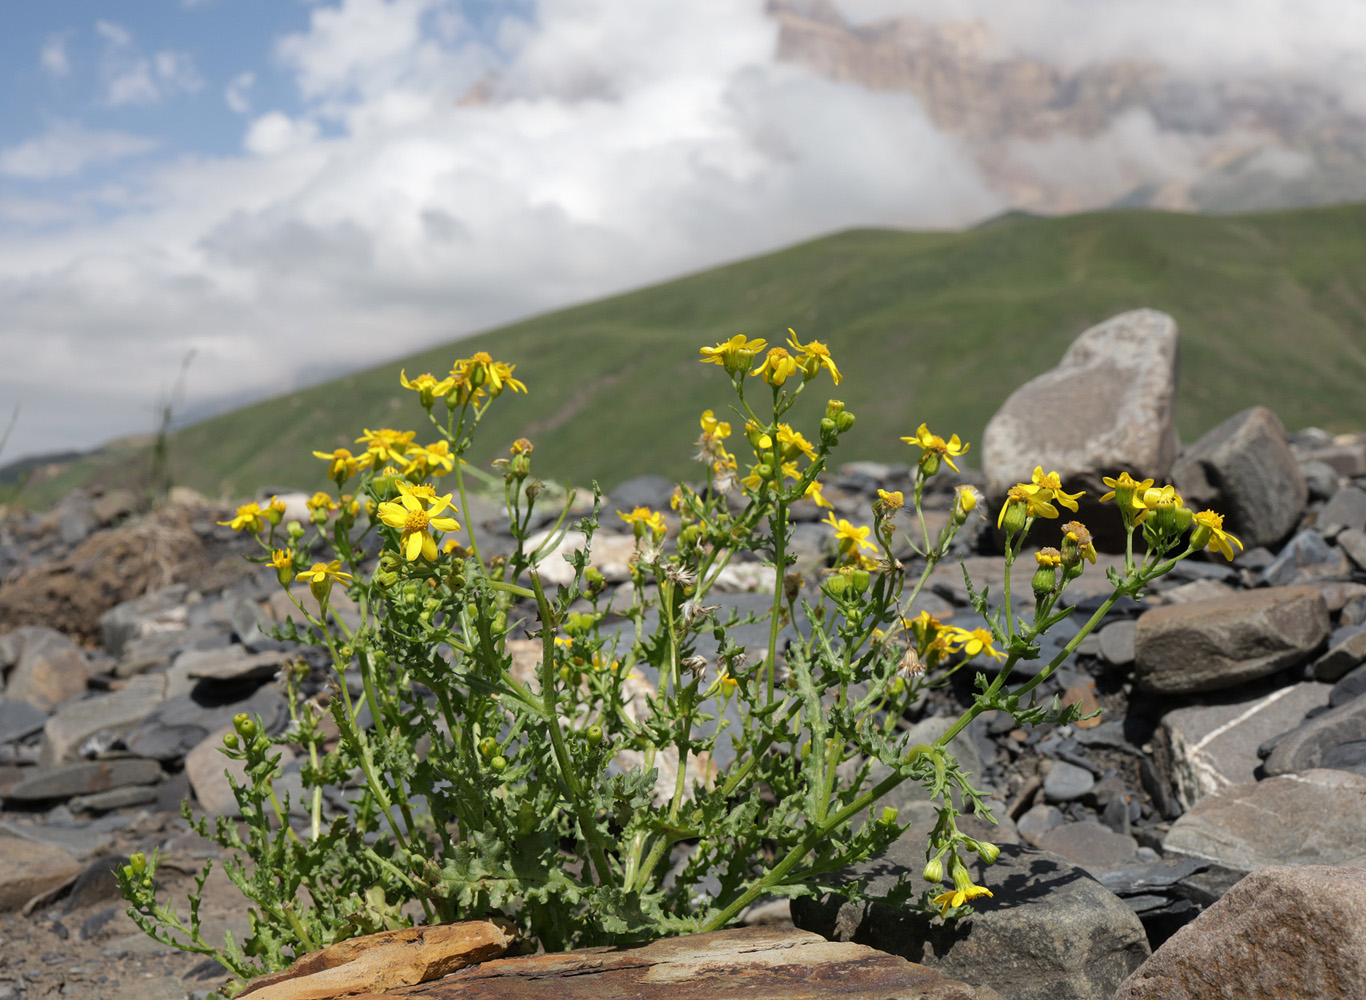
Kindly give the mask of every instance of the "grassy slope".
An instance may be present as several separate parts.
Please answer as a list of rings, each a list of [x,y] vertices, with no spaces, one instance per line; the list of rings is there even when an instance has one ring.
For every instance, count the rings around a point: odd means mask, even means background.
[[[607,486],[641,471],[694,478],[698,469],[687,460],[701,410],[728,406],[730,391],[719,367],[698,364],[697,348],[742,332],[780,344],[787,328],[828,343],[847,379],[835,392],[824,377],[810,387],[813,406],[832,394],[845,399],[860,421],[837,457],[906,461],[912,452],[896,439],[927,419],[936,432],[978,441],[988,418],[1018,385],[1054,365],[1078,332],[1120,311],[1145,306],[1171,312],[1181,327],[1178,427],[1187,441],[1248,404],[1268,404],[1293,429],[1309,424],[1340,429],[1366,427],[1366,205],[1227,217],[1108,211],[1057,219],[1010,217],[964,233],[846,232],[643,290],[536,318],[236,411],[180,431],[172,439],[172,467],[179,481],[212,494],[246,495],[262,484],[322,487],[322,465],[308,453],[348,444],[366,426],[420,427],[425,420],[412,394],[398,387],[398,369],[444,375],[453,359],[482,349],[515,364],[531,393],[502,399],[483,429],[480,462],[486,462],[520,435],[536,442],[536,472],[545,477],[597,478]]]

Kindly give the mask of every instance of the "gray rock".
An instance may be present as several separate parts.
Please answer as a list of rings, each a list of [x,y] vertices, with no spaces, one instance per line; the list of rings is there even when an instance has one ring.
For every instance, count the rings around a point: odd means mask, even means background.
[[[59,703],[84,692],[90,675],[90,667],[84,651],[64,634],[45,626],[23,626],[12,633],[19,644],[17,661],[5,689],[6,699],[27,702],[45,713]]]
[[[1307,682],[1250,695],[1243,692],[1203,704],[1176,709],[1163,716],[1157,737],[1165,743],[1171,764],[1169,777],[1178,803],[1185,809],[1206,795],[1219,793],[1232,786],[1254,780],[1262,762],[1257,750],[1268,734],[1283,732],[1299,724],[1306,714],[1327,704],[1331,689],[1325,684]]]
[[[1357,699],[1317,715],[1278,739],[1263,767],[1267,775],[1283,775],[1307,771],[1321,766],[1325,755],[1333,748],[1343,743],[1366,739],[1366,701]]]
[[[105,733],[120,736],[132,731],[144,717],[165,697],[165,678],[155,675],[145,675],[131,679],[124,688],[98,697],[62,704],[44,725],[40,765],[50,767],[77,760],[79,747],[96,734]]]
[[[1335,542],[1340,551],[1346,554],[1355,566],[1359,569],[1366,569],[1366,531],[1350,528],[1336,535]]]
[[[1351,671],[1335,684],[1330,693],[1329,704],[1330,708],[1336,708],[1351,701],[1366,692],[1366,666],[1361,666]],[[3,712],[3,706],[0,706],[0,712]]]
[[[1257,405],[1221,423],[1184,451],[1171,470],[1173,483],[1191,510],[1214,509],[1225,516],[1224,528],[1239,538],[1245,547],[1277,544],[1294,529],[1307,501],[1308,489],[1297,461],[1287,443],[1283,424],[1269,409]]]
[[[1316,524],[1319,530],[1326,533],[1332,527],[1362,531],[1366,530],[1366,492],[1353,486],[1347,486],[1337,491],[1318,514]]]
[[[1136,860],[1138,845],[1133,837],[1116,833],[1102,824],[1090,820],[1063,824],[1047,831],[1039,839],[1039,848],[1062,857],[1094,876],[1099,876],[1103,872],[1129,864]]]
[[[225,631],[213,626],[197,626],[175,630],[153,631],[130,640],[123,646],[123,654],[115,668],[115,674],[121,677],[129,677],[169,665],[178,655],[188,650],[201,650],[226,647],[231,639]]]
[[[198,745],[212,732],[230,724],[236,714],[245,713],[254,718],[260,717],[267,732],[277,732],[287,717],[287,706],[280,692],[270,685],[258,689],[246,698],[225,700],[210,689],[198,688],[192,693],[170,698],[158,704],[126,738],[125,743],[131,752],[154,760],[173,761],[181,759]]]
[[[121,657],[126,644],[135,638],[156,632],[177,631],[185,628],[188,613],[184,605],[187,588],[184,584],[175,584],[115,606],[101,616],[100,622],[103,645],[110,656]]]
[[[1036,465],[1059,473],[1069,491],[1088,490],[1081,519],[1091,526],[1094,521],[1086,516],[1106,488],[1100,478],[1126,470],[1138,478],[1166,478],[1177,452],[1177,439],[1172,417],[1176,375],[1177,325],[1170,316],[1146,308],[1122,314],[1083,332],[1065,353],[1058,366],[1018,388],[989,422],[983,435],[982,458],[988,496],[997,504],[1011,484],[1029,480]]]
[[[1207,859],[1233,870],[1248,872],[1268,866],[1328,864],[1353,866],[1366,864],[1366,778],[1342,771],[1320,769],[1237,785],[1200,800],[1174,823],[1163,843],[1165,855]]]
[[[48,717],[47,713],[38,709],[26,701],[16,701],[2,700],[0,704],[0,745],[21,740],[42,729]]]
[[[1123,669],[1132,665],[1135,657],[1135,640],[1136,622],[1132,620],[1114,621],[1103,627],[1099,634],[1100,648],[1100,655],[1113,666]]]
[[[117,788],[107,791],[73,797],[66,804],[72,813],[101,813],[136,805],[144,805],[156,802],[160,795],[160,790],[156,787],[148,785]]]
[[[1355,998],[1366,996],[1366,870],[1318,866],[1267,867],[1246,877],[1190,924],[1178,931],[1118,988],[1115,1000],[1208,1000],[1217,996],[1245,1000],[1283,1000],[1290,997]]]
[[[642,475],[626,480],[612,489],[609,496],[604,498],[603,511],[619,510],[629,514],[635,507],[648,507],[658,511],[668,511],[671,498],[676,486],[673,480],[657,475]]]
[[[1094,775],[1088,770],[1063,761],[1054,761],[1047,774],[1043,786],[1046,800],[1051,803],[1067,802],[1079,798],[1092,790],[1096,784]]]
[[[132,785],[147,785],[157,783],[164,775],[160,767],[154,760],[134,758],[117,758],[108,760],[84,762],[48,769],[42,769],[9,788],[3,795],[7,801],[30,801],[63,798],[100,792]]]
[[[1330,682],[1338,680],[1366,660],[1366,630],[1352,634],[1336,644],[1330,643],[1328,650],[1313,663],[1312,667],[1314,676],[1317,680]]]
[[[1235,588],[1227,583],[1212,579],[1198,579],[1172,586],[1156,588],[1161,594],[1164,601],[1169,604],[1186,604],[1226,597],[1235,592]]]
[[[1063,825],[1067,820],[1055,806],[1040,803],[1027,810],[1016,823],[1018,834],[1029,844],[1036,847],[1040,846],[1040,841],[1044,834],[1056,827]]]
[[[1340,487],[1340,477],[1337,471],[1324,462],[1313,460],[1306,461],[1301,459],[1299,463],[1301,474],[1304,476],[1311,500],[1328,500]]]
[[[260,682],[269,680],[277,674],[286,658],[280,651],[266,651],[249,654],[243,645],[231,645],[210,649],[186,650],[177,656],[172,667],[172,672],[183,672],[188,679],[224,682]]]
[[[1344,578],[1350,574],[1350,566],[1345,556],[1331,546],[1315,531],[1307,530],[1299,533],[1277,554],[1275,558],[1262,572],[1262,581],[1272,586],[1281,586],[1321,579]]]
[[[1283,670],[1307,659],[1329,635],[1328,615],[1322,596],[1314,587],[1275,587],[1235,594],[1228,597],[1182,605],[1155,608],[1139,618],[1135,636],[1136,649],[1135,680],[1141,690],[1157,693],[1189,693],[1224,689]]]
[[[1145,960],[1150,951],[1139,919],[1114,894],[1060,857],[1021,846],[1005,845],[995,866],[973,865],[976,883],[991,887],[994,895],[973,900],[974,914],[948,924],[912,908],[879,903],[853,904],[836,895],[792,900],[793,923],[834,940],[857,941],[930,967],[946,976],[992,987],[1014,1000],[1110,1000],[1118,983]],[[925,863],[923,834],[902,837],[885,853],[836,876],[843,879],[866,877],[872,895],[887,895],[904,879],[913,883],[913,897],[926,885],[919,877]]]
[[[82,866],[75,857],[55,845],[36,843],[10,837],[0,837],[0,912],[16,911],[32,898],[70,881],[80,873]]]
[[[210,816],[222,815],[232,817],[239,816],[238,805],[228,780],[229,776],[240,785],[247,784],[244,762],[227,758],[222,752],[223,736],[233,729],[226,726],[207,737],[185,757],[185,770],[201,809]],[[294,759],[292,751],[287,747],[279,747],[272,751],[281,754],[280,768],[286,767]]]
[[[251,652],[279,648],[279,642],[267,634],[265,630],[273,625],[271,617],[259,602],[244,594],[234,593],[223,596],[225,607],[233,633],[247,652]]]
[[[1360,775],[1366,776],[1366,739],[1339,744],[1327,752],[1324,756],[1321,766],[1327,769],[1341,770]]]

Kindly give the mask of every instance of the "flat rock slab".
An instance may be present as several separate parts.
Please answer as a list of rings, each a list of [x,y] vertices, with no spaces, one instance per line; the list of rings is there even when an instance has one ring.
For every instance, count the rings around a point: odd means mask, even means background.
[[[1287,1000],[1291,998],[1366,998],[1366,871],[1319,866],[1297,868],[1273,867],[1249,875],[1189,925],[1181,929],[1121,985],[1115,1000]]]
[[[563,953],[500,959],[463,969],[438,981],[378,994],[387,997],[421,997],[425,1000],[601,1000],[796,1000],[1002,1000],[998,992],[954,981],[930,969],[862,945],[831,942],[814,933],[781,926],[759,926],[665,939],[636,948],[592,948]],[[355,1000],[373,1000],[373,993]]]
[[[1298,774],[1273,777],[1263,781],[1240,784],[1201,800],[1174,823],[1164,842],[1165,855],[1208,859],[1231,869],[1247,872],[1270,866],[1325,864],[1358,867],[1366,863],[1366,778],[1345,771],[1318,769]]]
[[[1280,775],[1308,771],[1326,765],[1326,759],[1333,750],[1343,744],[1366,740],[1366,701],[1355,699],[1308,720],[1279,739],[1263,766],[1267,775]]]
[[[35,843],[17,838],[0,836],[0,912],[12,911],[20,908],[33,897],[63,884],[77,877],[84,866],[73,856],[57,846]]]
[[[4,794],[5,799],[20,801],[32,801],[61,798],[104,792],[128,786],[150,785],[159,782],[164,775],[157,761],[139,758],[119,758],[107,760],[87,762],[40,770],[9,788]]]
[[[1138,619],[1135,637],[1136,648],[1135,677],[1138,687],[1146,692],[1184,694],[1230,688],[1303,662],[1330,634],[1330,622],[1322,594],[1312,586],[1273,587],[1234,594],[1228,597],[1155,608]]]

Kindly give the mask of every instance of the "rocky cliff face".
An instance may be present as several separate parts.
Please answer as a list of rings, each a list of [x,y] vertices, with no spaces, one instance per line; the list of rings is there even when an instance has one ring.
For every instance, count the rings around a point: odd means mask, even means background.
[[[866,24],[850,24],[831,0],[769,0],[769,13],[779,24],[778,57],[828,77],[881,91],[901,91],[915,95],[936,127],[959,138],[985,178],[1017,207],[1050,213],[1119,205],[1210,211],[1235,211],[1366,199],[1366,118],[1343,106],[1340,94],[1313,80],[1274,74],[1196,78],[1149,61],[1112,59],[1067,70],[1015,51],[983,21],[930,21],[908,14]]]

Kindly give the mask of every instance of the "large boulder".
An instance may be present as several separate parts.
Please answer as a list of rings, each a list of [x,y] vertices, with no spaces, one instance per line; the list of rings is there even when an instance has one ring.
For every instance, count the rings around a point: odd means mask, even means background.
[[[1308,487],[1298,463],[1287,442],[1284,426],[1276,415],[1266,407],[1254,406],[1224,421],[1185,450],[1172,468],[1172,482],[1192,510],[1212,509],[1224,516],[1224,526],[1247,547],[1273,546],[1285,539],[1297,524],[1308,499]]]
[[[1293,997],[1366,998],[1366,870],[1307,865],[1306,867],[1268,867],[1246,877],[1190,924],[1178,931],[1121,985],[1115,1000],[1282,1000]]]
[[[1029,480],[1036,465],[1060,474],[1068,490],[1086,489],[1091,502],[1108,489],[1100,479],[1126,470],[1136,478],[1166,478],[1179,448],[1173,420],[1177,365],[1177,325],[1171,317],[1155,310],[1141,309],[1121,314],[1082,333],[1066,352],[1057,367],[1024,384],[1011,395],[985,428],[981,459],[991,499],[999,500],[1013,483]]]
[[[1327,639],[1331,626],[1322,592],[1310,585],[1242,591],[1225,597],[1155,608],[1145,613],[1138,621],[1135,636],[1135,681],[1141,690],[1153,693],[1184,694],[1230,688],[1304,662]]]
[[[990,887],[994,895],[973,900],[974,914],[946,923],[911,905],[852,904],[836,893],[820,898],[803,897],[792,901],[793,923],[831,939],[861,943],[929,967],[949,977],[991,987],[1014,1000],[1110,1000],[1119,983],[1145,960],[1150,950],[1142,925],[1130,907],[1088,874],[1055,854],[1005,843],[996,863],[988,868],[973,860],[975,882]],[[925,863],[924,828],[910,831],[882,854],[835,876],[842,879],[866,879],[870,895],[887,895],[902,881],[911,881],[913,900],[926,885],[920,877]]]

